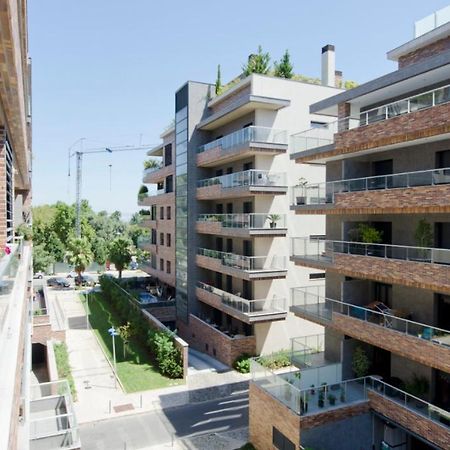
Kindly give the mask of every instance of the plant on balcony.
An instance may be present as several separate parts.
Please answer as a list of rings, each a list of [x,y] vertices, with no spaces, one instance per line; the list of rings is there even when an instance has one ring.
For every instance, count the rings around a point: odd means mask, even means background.
[[[318,401],[318,406],[319,408],[323,408],[324,406],[324,394],[321,390],[321,392],[319,392]]]
[[[267,74],[270,69],[270,56],[268,52],[263,52],[261,45],[258,45],[258,53],[249,55],[247,63],[242,68],[245,77],[253,73],[262,74]]]
[[[417,374],[413,374],[412,380],[410,382],[406,382],[404,388],[407,392],[416,397],[421,398],[429,392],[430,387],[429,382],[427,378],[423,376],[418,376]],[[422,405],[419,401],[417,405]]]
[[[366,352],[361,346],[357,346],[354,351],[353,355],[352,364],[352,368],[354,372],[356,377],[359,378],[363,377],[367,375],[370,367],[370,362]]]
[[[140,186],[138,193],[138,200],[141,201],[147,197],[148,195],[148,190],[147,186],[143,185]]]
[[[427,220],[421,219],[418,223],[415,232],[414,236],[415,240],[417,246],[422,247],[430,247],[433,245],[434,237],[433,233],[432,226]]]
[[[250,372],[250,355],[249,355],[245,353],[241,355],[234,361],[233,366],[234,369],[239,372],[245,374]]]
[[[271,214],[266,217],[270,220],[270,228],[276,228],[277,223],[281,218],[281,216],[277,214]]]
[[[293,70],[293,65],[291,64],[290,57],[288,50],[286,50],[279,63],[278,62],[274,62],[274,76],[283,78],[290,79],[294,76]]]
[[[340,394],[340,401],[343,403],[347,402],[346,401],[346,394],[345,389],[341,387]]]
[[[307,185],[307,181],[304,177],[300,177],[296,186],[297,187],[301,187],[301,195],[297,195],[296,198],[296,205],[303,205],[306,203],[305,186]]]
[[[360,223],[357,227],[349,230],[348,232],[348,236],[350,240],[357,242],[377,244],[382,242],[382,238],[383,232],[368,224],[364,223]]]
[[[311,387],[310,392],[310,394],[313,395],[315,395],[315,385],[313,384],[311,384],[310,389]]]
[[[144,161],[144,168],[147,169],[156,169],[161,168],[161,163],[158,161],[152,159]]]
[[[222,92],[221,73],[221,68],[220,63],[217,67],[217,75],[215,85],[215,93],[216,95],[220,95]]]
[[[335,405],[336,401],[336,396],[330,393],[327,398],[328,398],[328,401],[331,406]]]

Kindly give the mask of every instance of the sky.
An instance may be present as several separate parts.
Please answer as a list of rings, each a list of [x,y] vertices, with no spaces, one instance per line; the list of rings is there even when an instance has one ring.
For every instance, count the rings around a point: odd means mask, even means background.
[[[248,55],[260,45],[276,60],[288,48],[296,73],[314,77],[320,77],[321,46],[334,43],[336,50],[336,70],[342,70],[345,78],[362,83],[396,69],[395,64],[386,59],[385,53],[412,38],[414,22],[449,4],[449,0],[379,0],[375,2],[348,0],[343,1],[329,0],[314,1],[294,0],[273,1],[263,0],[229,0],[225,2],[210,0],[79,0],[73,1],[51,0],[28,0],[29,32],[29,51],[32,59],[33,113],[33,200],[35,205],[59,201],[75,202],[75,162],[72,157],[72,174],[68,178],[68,150],[79,138],[85,138],[84,149],[112,146],[147,144],[155,145],[160,142],[159,135],[172,121],[174,114],[174,92],[188,80],[214,83],[219,63],[224,83],[238,75]],[[138,190],[141,184],[145,150],[121,153],[86,155],[83,161],[82,197],[87,199],[95,210],[121,211],[126,218],[139,209],[136,202]]]

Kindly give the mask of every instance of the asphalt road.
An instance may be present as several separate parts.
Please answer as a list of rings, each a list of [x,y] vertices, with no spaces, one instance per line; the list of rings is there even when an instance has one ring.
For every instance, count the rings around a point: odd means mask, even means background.
[[[170,408],[165,410],[127,416],[86,424],[80,426],[81,441],[83,450],[135,450],[170,443],[173,438],[177,438],[210,433],[227,431],[243,427],[248,425],[248,394],[240,394],[225,398],[207,402],[186,405],[181,407]]]

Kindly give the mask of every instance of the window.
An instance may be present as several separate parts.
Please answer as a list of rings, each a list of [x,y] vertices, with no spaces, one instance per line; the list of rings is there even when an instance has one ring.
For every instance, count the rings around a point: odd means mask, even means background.
[[[156,245],[157,236],[156,229],[152,229],[151,232],[151,243],[152,245]]]
[[[164,271],[164,259],[161,258],[160,261],[160,270],[163,271]]]
[[[168,193],[174,192],[173,191],[173,176],[171,175],[167,177],[166,178],[166,188],[165,192]]]
[[[163,220],[164,218],[164,208],[162,205],[160,208],[160,219]]]
[[[321,128],[327,125],[327,123],[326,122],[312,121],[310,122],[311,128]]]
[[[296,450],[296,448],[295,444],[291,441],[278,430],[277,428],[273,427],[273,447],[279,450]]]
[[[166,270],[167,274],[170,274],[171,272],[171,262],[167,260],[166,263]]]
[[[164,233],[160,233],[160,245],[164,245]]]
[[[310,280],[317,279],[325,279],[325,272],[321,273],[313,273],[309,274],[309,278]]]
[[[167,220],[171,220],[171,206],[167,206],[166,217],[167,215]]]
[[[172,144],[170,143],[164,147],[164,162],[165,166],[168,166],[172,164]]]
[[[152,205],[151,208],[151,220],[154,221],[157,219],[157,207],[156,205]]]
[[[166,238],[166,245],[167,247],[171,247],[171,234],[169,233],[167,233]]]

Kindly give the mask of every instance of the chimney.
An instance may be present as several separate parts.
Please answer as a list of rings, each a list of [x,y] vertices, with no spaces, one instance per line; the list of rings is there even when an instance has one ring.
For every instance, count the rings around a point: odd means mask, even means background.
[[[338,88],[343,88],[343,75],[342,71],[335,70],[335,87]]]
[[[335,87],[335,46],[328,44],[322,48],[322,58],[321,77],[322,85],[326,86]]]

